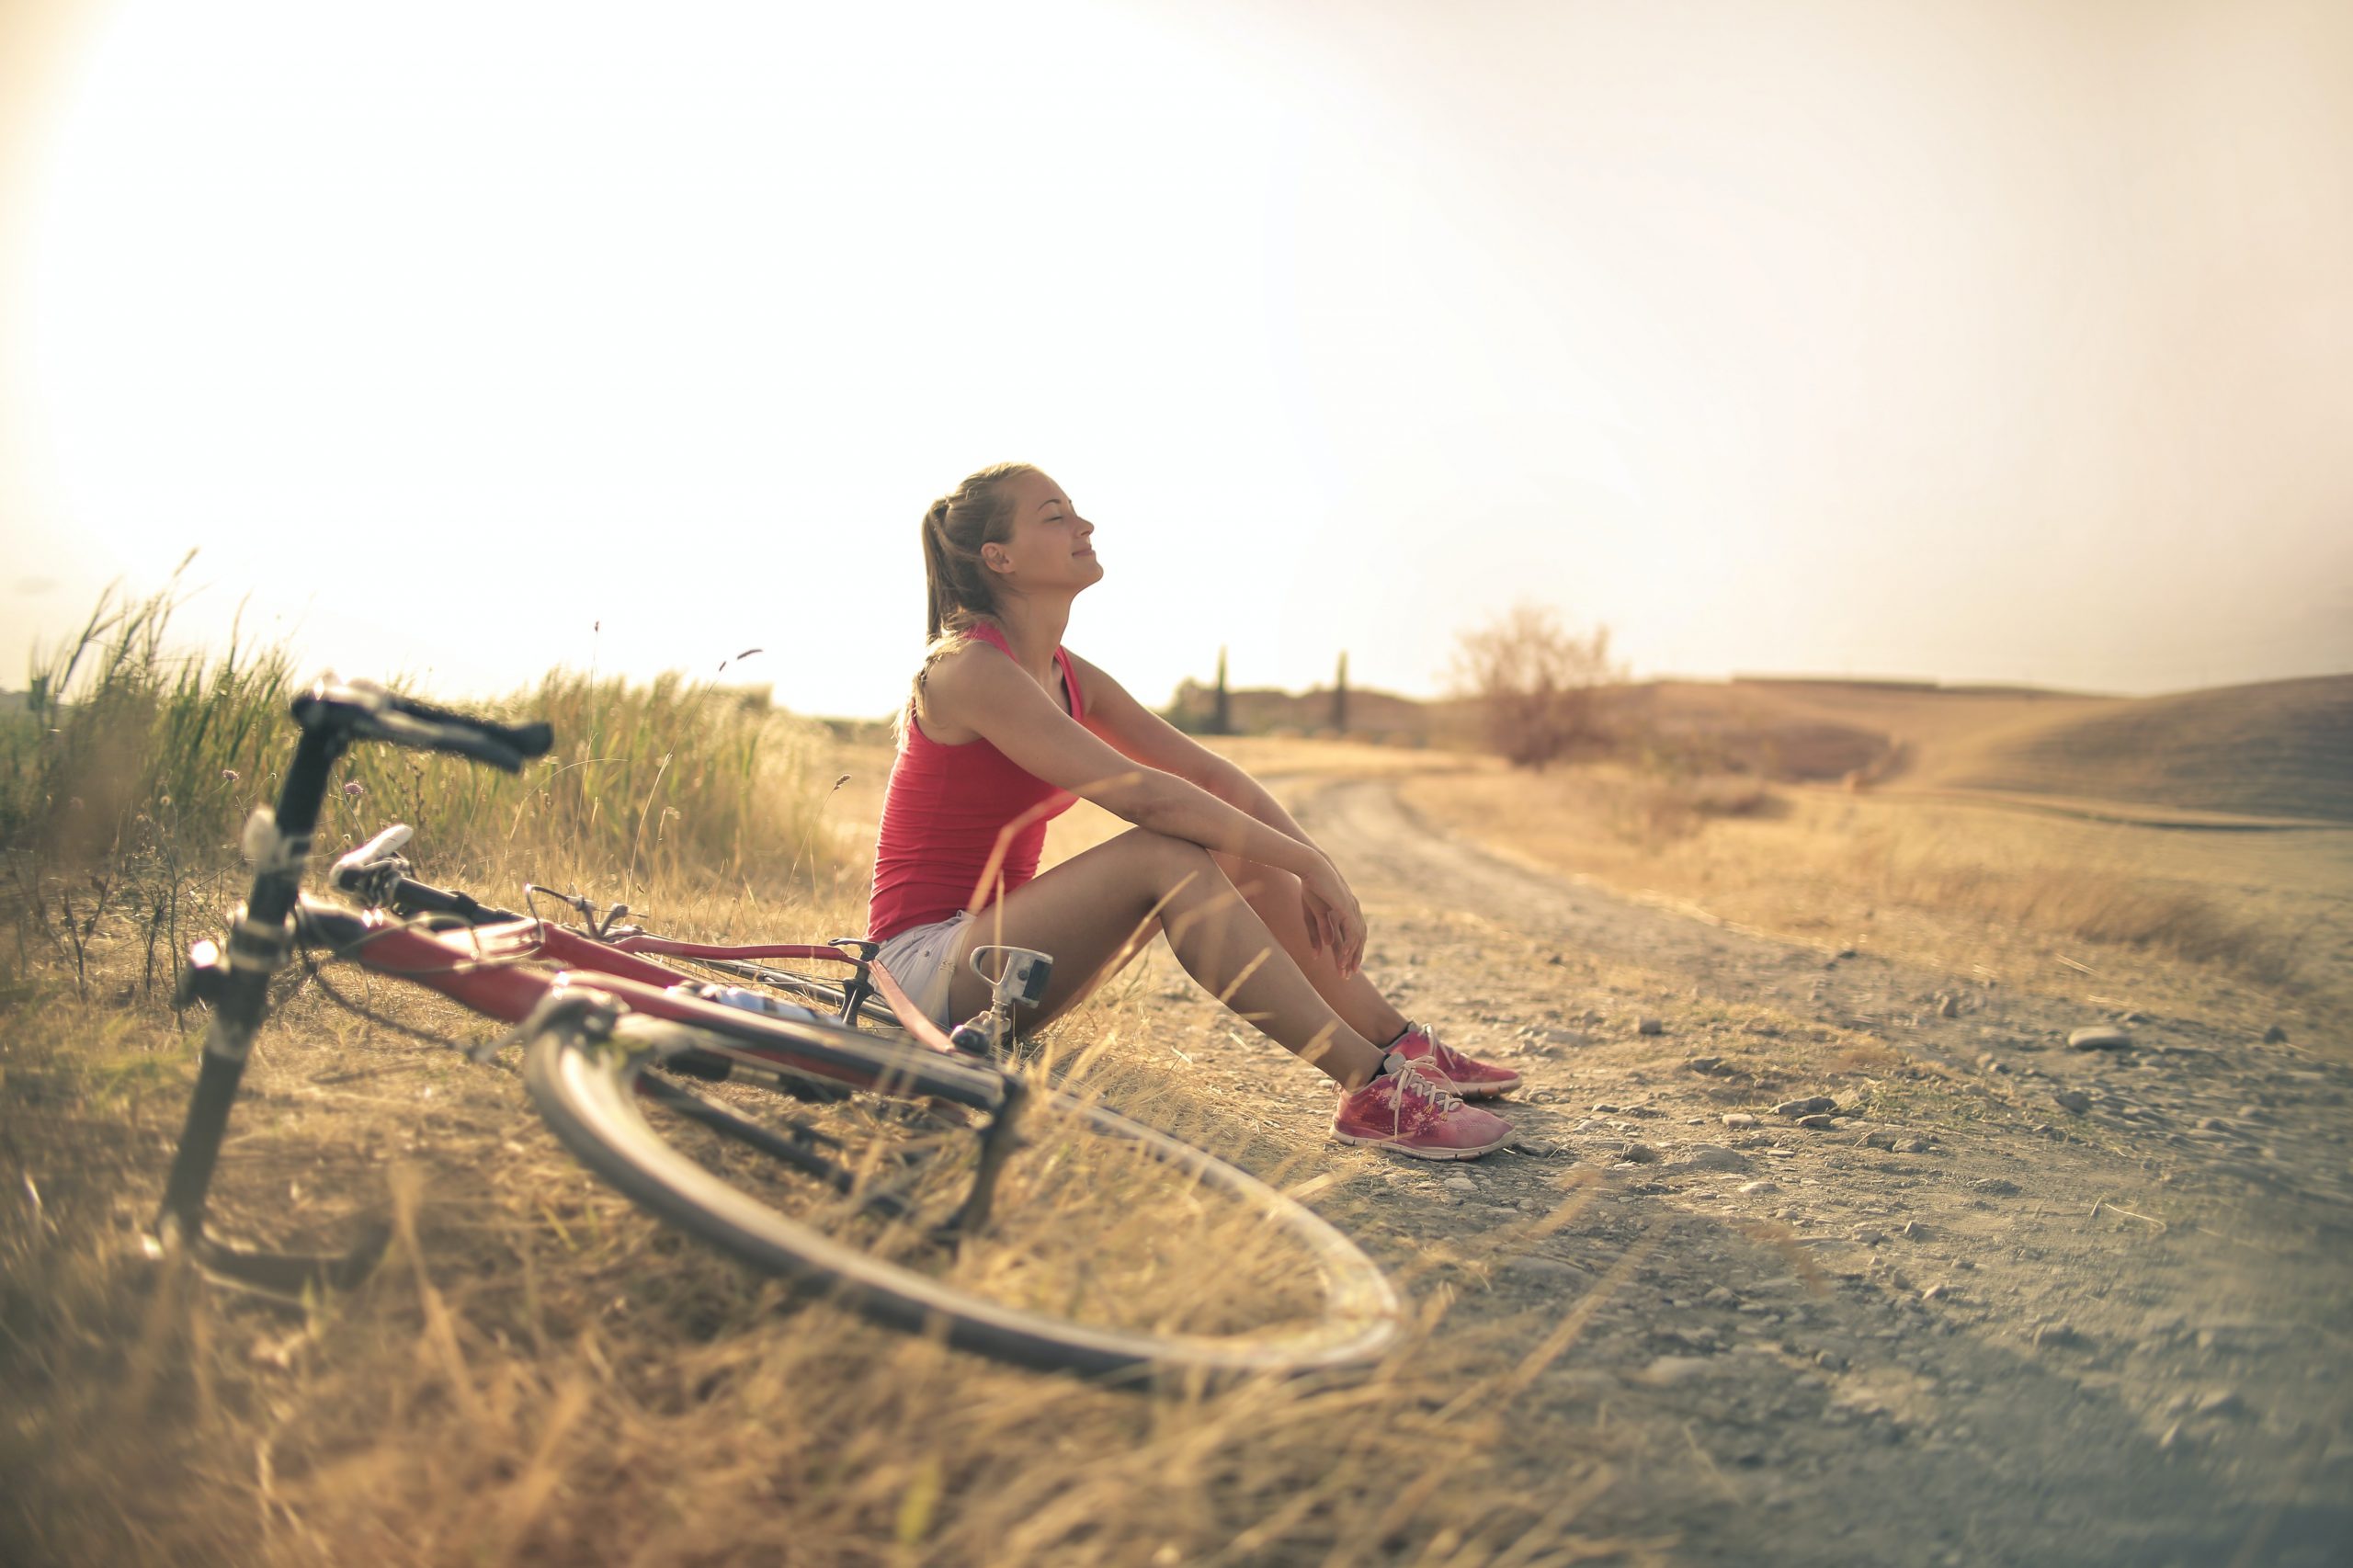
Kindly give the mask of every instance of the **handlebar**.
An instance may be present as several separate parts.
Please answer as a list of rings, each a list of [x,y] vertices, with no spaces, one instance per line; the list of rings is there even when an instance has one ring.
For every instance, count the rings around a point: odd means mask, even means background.
[[[352,739],[380,739],[414,748],[455,754],[514,773],[521,770],[523,761],[545,755],[553,744],[552,728],[544,722],[513,725],[459,712],[396,694],[370,680],[339,681],[327,675],[292,701],[293,717],[308,732],[334,731]]]

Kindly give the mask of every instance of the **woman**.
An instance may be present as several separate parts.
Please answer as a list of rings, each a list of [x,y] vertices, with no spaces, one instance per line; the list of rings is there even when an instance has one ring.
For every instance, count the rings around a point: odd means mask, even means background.
[[[1074,597],[1105,575],[1087,523],[1048,475],[1027,464],[1003,464],[974,473],[926,513],[921,530],[929,586],[928,646],[904,714],[879,837],[869,931],[892,971],[941,1026],[985,1008],[990,987],[963,960],[973,946],[995,942],[1046,951],[1055,960],[1040,1023],[1060,1014],[1119,970],[1158,933],[1195,981],[1267,1034],[1329,1075],[1340,1089],[1335,1136],[1426,1159],[1475,1158],[1511,1138],[1507,1121],[1463,1102],[1515,1087],[1518,1074],[1462,1056],[1401,1016],[1358,970],[1366,932],[1357,902],[1336,869],[1268,793],[1233,764],[1199,746],[1136,701],[1108,676],[1060,646]],[[1046,822],[1082,796],[1134,824],[1131,831],[1036,876]]]

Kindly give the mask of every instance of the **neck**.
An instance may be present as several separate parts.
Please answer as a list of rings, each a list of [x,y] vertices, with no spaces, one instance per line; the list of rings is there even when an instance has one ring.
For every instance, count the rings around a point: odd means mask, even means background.
[[[1002,597],[994,615],[1019,665],[1042,680],[1050,680],[1053,670],[1053,651],[1062,642],[1067,626],[1072,596],[1019,595]]]

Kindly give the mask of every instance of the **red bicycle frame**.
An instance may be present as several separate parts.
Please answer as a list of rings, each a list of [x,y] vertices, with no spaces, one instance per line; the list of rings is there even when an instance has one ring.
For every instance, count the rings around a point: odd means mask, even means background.
[[[777,1055],[789,1056],[795,1066],[856,1088],[889,1087],[865,1059],[827,1047],[821,1033],[676,991],[681,973],[637,956],[630,948],[686,957],[793,958],[858,961],[836,947],[800,945],[726,946],[686,943],[639,936],[610,944],[530,916],[454,930],[428,931],[377,910],[356,912],[304,898],[303,924],[326,939],[331,949],[372,971],[422,984],[486,1016],[520,1025],[559,990],[578,986],[614,996],[642,1015],[722,1032],[745,1047],[747,1062],[768,1068]],[[916,1009],[880,964],[870,966],[879,987],[923,1047],[961,1059],[941,1032]],[[993,1107],[1001,1091],[995,1074],[974,1068],[975,1104]]]

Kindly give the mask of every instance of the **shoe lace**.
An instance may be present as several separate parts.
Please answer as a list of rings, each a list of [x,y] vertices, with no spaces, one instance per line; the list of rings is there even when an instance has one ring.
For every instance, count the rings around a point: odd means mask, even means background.
[[[1394,1123],[1401,1131],[1407,1112],[1406,1096],[1428,1102],[1428,1109],[1432,1119],[1441,1118],[1463,1104],[1461,1096],[1430,1078],[1411,1063],[1398,1062],[1381,1074],[1393,1082],[1397,1093],[1393,1112]]]

